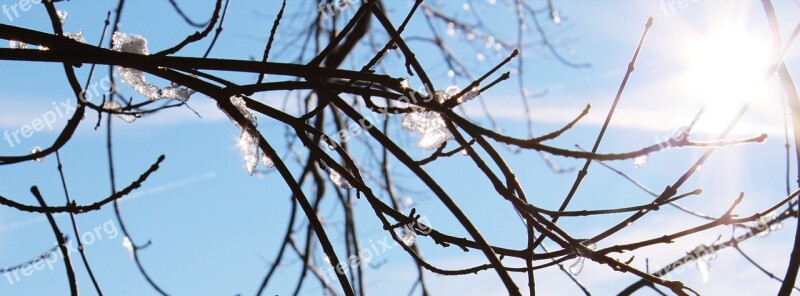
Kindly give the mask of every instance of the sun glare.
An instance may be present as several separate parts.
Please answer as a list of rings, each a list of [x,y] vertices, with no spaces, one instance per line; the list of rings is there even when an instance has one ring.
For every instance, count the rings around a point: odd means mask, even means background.
[[[692,93],[711,103],[737,104],[745,101],[758,93],[762,85],[762,77],[768,63],[769,51],[763,40],[743,31],[739,32],[728,30],[708,35],[689,46],[687,51],[688,67],[685,77],[688,90]]]
[[[769,47],[769,40],[751,33],[744,29],[733,29],[738,26],[732,26],[723,30],[717,30],[710,33],[699,35],[694,42],[689,43],[684,52],[685,58],[684,63],[685,71],[681,78],[685,87],[684,92],[693,99],[706,105],[706,112],[699,124],[699,128],[708,131],[718,132],[722,130],[746,100],[757,98],[765,89],[763,78],[764,73],[768,67],[770,54]]]

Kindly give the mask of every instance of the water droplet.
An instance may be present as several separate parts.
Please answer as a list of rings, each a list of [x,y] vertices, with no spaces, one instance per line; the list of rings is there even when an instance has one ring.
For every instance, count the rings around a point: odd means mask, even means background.
[[[576,275],[576,276],[580,274],[584,266],[584,262],[585,258],[583,257],[577,257],[575,262],[571,265],[569,266],[568,270],[572,275]]]

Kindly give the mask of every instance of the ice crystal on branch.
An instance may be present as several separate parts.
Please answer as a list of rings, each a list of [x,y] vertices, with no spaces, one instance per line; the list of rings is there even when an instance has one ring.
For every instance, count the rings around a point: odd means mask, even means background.
[[[438,148],[443,143],[452,139],[453,138],[447,129],[444,121],[439,113],[429,111],[421,110],[413,112],[404,115],[402,121],[402,125],[405,130],[413,132],[417,132],[420,134],[420,138],[417,144],[419,148],[426,150],[433,150]]]
[[[83,31],[80,31],[80,32],[72,34],[70,33],[63,33],[64,36],[71,39],[81,43],[86,43],[84,37],[81,35],[83,35]]]
[[[646,165],[649,159],[648,155],[643,155],[633,158],[633,164],[635,168],[640,168]]]
[[[403,243],[407,246],[411,246],[415,243],[416,235],[416,234],[412,228],[411,226],[405,225],[403,229],[403,235],[401,239]]]
[[[66,11],[56,11],[57,16],[62,26],[63,25],[65,24],[67,20],[69,15],[68,14]]]
[[[186,101],[195,92],[191,90],[173,83],[168,88],[160,89],[155,85],[147,82],[143,72],[139,70],[122,67],[118,67],[118,72],[122,81],[130,86],[137,92],[150,100],[169,99],[175,99],[181,101]],[[116,51],[144,55],[149,55],[149,51],[147,45],[147,41],[144,37],[137,35],[115,32],[112,38],[114,45],[112,49]]]
[[[267,152],[262,152],[261,159],[263,165],[268,169],[270,169],[274,167],[275,165],[273,161],[266,153]]]
[[[337,172],[331,168],[329,168],[329,176],[331,181],[338,187],[344,189],[352,189],[353,187],[348,181]]]

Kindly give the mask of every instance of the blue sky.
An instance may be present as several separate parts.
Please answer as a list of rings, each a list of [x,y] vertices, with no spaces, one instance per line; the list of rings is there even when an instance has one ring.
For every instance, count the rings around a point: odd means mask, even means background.
[[[655,23],[600,151],[627,151],[650,145],[688,123],[707,98],[712,106],[692,136],[699,140],[714,139],[738,102],[735,96],[755,88],[738,83],[741,76],[708,72],[723,67],[726,73],[752,73],[769,54],[769,34],[761,7],[753,1],[694,1],[687,8],[663,11],[657,1],[629,1],[609,3],[597,1],[556,1],[563,20],[562,25],[544,24],[559,48],[571,61],[592,63],[592,68],[575,69],[564,66],[535,44],[522,49],[526,62],[524,81],[533,94],[547,90],[547,96],[530,99],[535,132],[544,133],[561,127],[591,102],[593,110],[580,125],[552,143],[560,147],[591,146],[615,94],[648,16],[655,16]],[[246,174],[235,142],[239,132],[211,100],[197,93],[188,103],[203,116],[199,118],[186,108],[172,109],[128,123],[114,119],[116,181],[123,186],[136,179],[161,153],[167,156],[162,166],[136,194],[123,200],[123,216],[135,242],[154,242],[140,253],[144,266],[165,290],[176,295],[248,295],[254,293],[278,249],[289,214],[289,190],[275,173],[251,177]],[[684,199],[683,204],[712,215],[720,215],[741,191],[747,195],[738,212],[745,216],[785,197],[781,96],[772,80],[756,93],[757,101],[734,133],[736,137],[769,134],[764,144],[723,148],[684,187],[685,191],[703,187],[703,195]],[[465,157],[457,156],[426,166],[493,244],[524,248],[524,232],[517,218]],[[70,93],[60,64],[0,62],[0,129],[12,132],[57,109]],[[97,240],[87,247],[88,258],[106,295],[154,295],[130,258],[110,207],[77,217],[81,231]],[[109,195],[104,126],[94,131],[95,113],[89,113],[71,142],[60,151],[72,197],[84,204]],[[260,57],[279,2],[232,1],[224,31],[211,57],[240,59]],[[734,250],[724,250],[713,260],[710,281],[703,283],[694,265],[673,276],[704,294],[753,294],[759,291],[777,291],[778,284],[747,264]],[[23,263],[55,245],[53,235],[43,216],[0,207],[0,267]],[[127,2],[120,31],[145,36],[151,51],[166,48],[195,30],[182,22],[166,1]],[[37,184],[50,205],[64,202],[53,155],[40,162],[0,167],[0,195],[28,204],[35,203],[29,187]],[[534,151],[505,155],[536,205],[556,209],[574,180],[574,173],[553,174]],[[603,167],[593,164],[570,209],[591,209],[642,204],[650,197]],[[673,182],[704,152],[699,149],[671,149],[651,156],[644,167],[635,169],[631,161],[611,162],[656,191]],[[417,271],[401,248],[392,248],[375,257],[367,275],[368,291],[388,295],[407,295]],[[600,247],[649,238],[659,233],[676,231],[704,222],[666,207],[602,243]],[[506,133],[523,137],[527,134],[515,77],[486,93],[484,99]],[[773,273],[783,275],[795,228],[793,220],[778,231],[743,244],[742,248]],[[69,293],[62,261],[51,270],[47,267],[12,283],[0,277],[0,295],[61,295]],[[70,14],[64,29],[69,32],[83,31],[88,43],[97,43],[106,13],[117,4],[74,0],[56,5]],[[462,8],[463,2],[441,3],[442,9],[470,22],[477,13],[498,37],[513,40],[516,34],[514,16],[502,5],[473,0],[469,12]],[[643,269],[647,257],[652,270],[670,262],[696,246],[730,236],[730,228],[719,228],[665,245],[638,250],[633,265]],[[435,228],[456,235],[467,235],[441,204],[403,169],[397,169],[406,193]],[[504,295],[501,284],[495,273],[486,272],[457,278],[427,274],[434,294]],[[271,60],[291,62],[298,54],[296,38],[310,21],[311,4],[290,3]],[[637,279],[631,275],[612,273],[607,267],[588,262],[579,277],[597,295],[614,294]],[[417,241],[430,262],[453,269],[484,263],[481,255],[438,246],[423,237]],[[460,33],[446,39],[475,74],[483,73],[505,57],[510,49],[481,49],[486,58],[482,63]],[[439,88],[454,84],[441,57],[428,43],[409,41]],[[624,218],[623,214],[602,217],[562,219],[560,224],[577,238],[591,236]],[[66,120],[59,116],[53,129],[40,131],[12,146],[0,142],[1,155],[20,155],[51,143]],[[356,204],[362,242],[369,246],[388,237],[366,203]],[[290,252],[269,288],[269,294],[290,294],[299,271],[299,261]],[[537,272],[541,292],[550,295],[571,295],[580,292],[556,269]],[[11,20],[0,14],[0,23],[50,32],[43,8],[38,6]],[[342,242],[342,216],[337,203],[327,202],[322,212],[334,242]],[[281,153],[285,152],[284,125],[260,116],[260,130]],[[800,6],[790,1],[775,3],[785,37],[800,18]],[[182,0],[188,14],[195,20],[206,19],[213,9],[212,0],[193,6]],[[393,22],[398,23],[409,9],[409,0],[389,4]],[[83,265],[74,260],[82,293],[94,293]],[[411,21],[407,36],[424,35],[427,27],[421,14]],[[255,99],[280,108],[284,93],[255,95]],[[427,154],[414,147],[414,135],[396,135],[416,158]],[[200,56],[206,48],[207,40],[181,50],[180,55]],[[390,75],[405,76],[400,58],[388,58]],[[785,59],[793,73],[800,71],[796,45]],[[464,106],[477,122],[486,123],[476,101]],[[554,157],[556,164],[568,168],[582,165],[582,161]],[[316,280],[309,280],[302,294],[320,295]],[[255,75],[225,74],[234,81],[251,81]],[[363,48],[354,54],[360,63],[371,53]],[[57,219],[62,230],[70,229],[68,216]],[[124,86],[122,90],[137,101],[145,100]],[[458,78],[454,83],[465,87],[470,81]],[[109,73],[103,67],[96,80]],[[85,78],[88,66],[77,71]],[[17,1],[3,0],[0,4],[12,5]],[[522,286],[524,275],[514,275]]]

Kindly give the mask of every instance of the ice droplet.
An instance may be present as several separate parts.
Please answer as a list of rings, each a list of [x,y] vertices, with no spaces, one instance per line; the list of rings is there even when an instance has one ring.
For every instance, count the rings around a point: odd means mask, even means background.
[[[416,235],[416,234],[412,228],[407,225],[405,225],[403,231],[403,235],[401,239],[403,243],[407,246],[411,246],[415,243]]]
[[[42,151],[42,149],[40,147],[36,146],[32,148],[31,153],[32,154],[34,154]],[[41,163],[43,160],[43,158],[39,157],[41,158],[36,158],[32,161],[39,163]]]
[[[585,260],[585,257],[584,257],[580,255],[581,253],[579,249],[578,251],[579,255],[577,257],[575,262],[570,266],[569,265],[568,271],[573,275],[579,275],[583,269]],[[586,246],[587,248],[591,250],[595,250],[596,249],[596,245],[595,244],[591,244]]]
[[[9,48],[14,49],[26,49],[28,46],[28,44],[20,41],[10,40],[9,41]]]
[[[121,67],[117,67],[121,80],[132,87],[138,93],[150,100],[169,99],[175,99],[181,101],[186,101],[195,91],[178,85],[174,83],[164,89],[160,89],[155,85],[147,82],[143,72],[135,69]],[[130,34],[115,32],[112,38],[114,46],[111,49],[116,51],[144,55],[149,55],[146,39],[140,35]]]
[[[338,187],[344,189],[350,189],[354,187],[344,178],[337,172],[331,168],[329,168],[329,175],[331,182]]]
[[[570,265],[568,269],[571,274],[574,275],[579,275],[581,272],[584,266],[584,262],[585,258],[583,257],[577,257],[576,261],[571,265]]]
[[[123,239],[122,245],[129,253],[131,259],[134,259],[134,248],[132,243],[128,237],[126,235]]]
[[[647,164],[647,163],[649,159],[648,155],[640,155],[642,156],[638,156],[633,159],[633,164],[635,168],[640,168]]]
[[[552,21],[555,24],[559,24],[561,22],[561,18],[559,13],[558,12],[554,10],[551,15]]]

